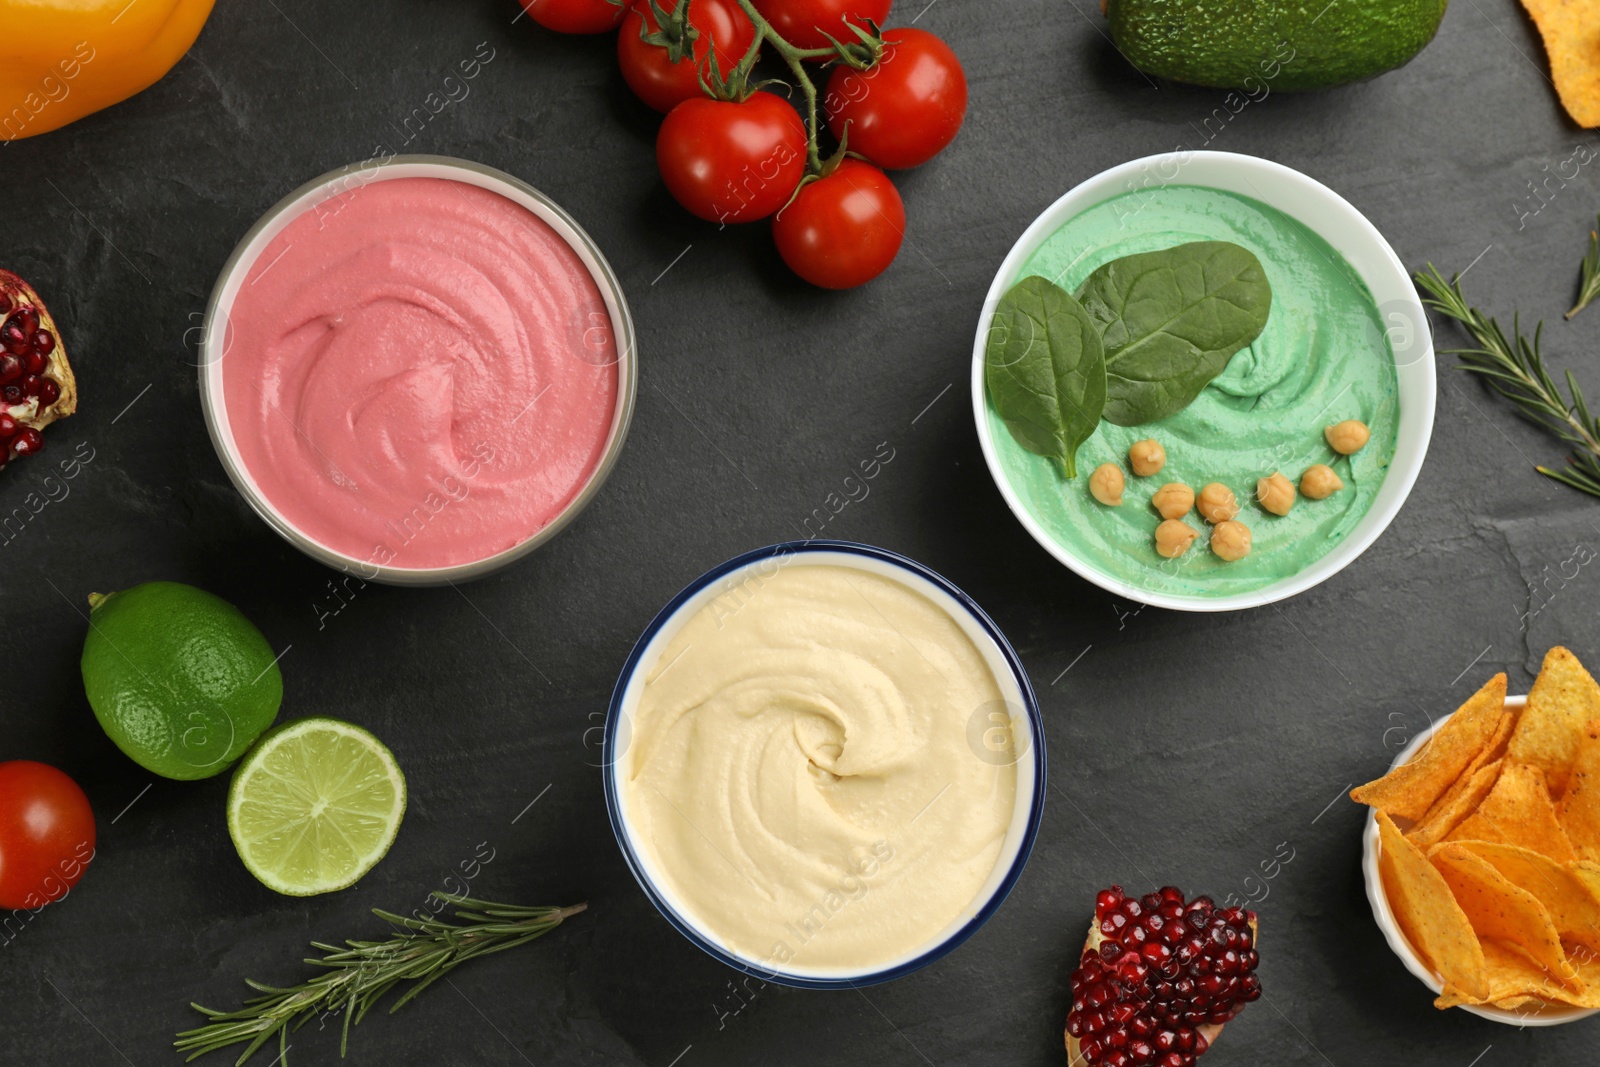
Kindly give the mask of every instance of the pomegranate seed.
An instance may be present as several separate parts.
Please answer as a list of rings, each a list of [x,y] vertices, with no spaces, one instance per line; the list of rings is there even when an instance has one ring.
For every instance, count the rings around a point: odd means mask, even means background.
[[[9,313],[14,305],[12,299],[9,294],[0,292],[0,316],[4,316],[5,314]]]
[[[42,383],[38,395],[39,404],[42,409],[51,406],[60,399],[61,392],[59,384],[53,379],[45,378]]]
[[[12,354],[21,355],[28,351],[31,347],[28,336],[17,324],[11,322],[0,328],[0,343]]]
[[[43,437],[37,429],[30,427],[23,427],[11,441],[11,448],[17,455],[30,455],[35,454],[43,448]]]
[[[38,396],[42,385],[43,379],[36,374],[30,373],[23,378],[20,384],[25,395],[29,397],[34,397]]]
[[[48,363],[47,358],[34,350],[30,350],[21,356],[26,373],[33,375],[42,375]]]
[[[16,405],[21,403],[26,399],[21,386],[15,383],[11,383],[0,387],[0,400],[9,405]]]
[[[31,307],[24,306],[18,309],[12,317],[10,321],[18,326],[25,335],[32,335],[39,327],[39,318],[37,310]]]
[[[1072,1004],[1066,1025],[1088,1067],[1191,1067],[1209,1044],[1197,1028],[1229,1022],[1245,1004],[1261,997],[1249,912],[1239,908],[1219,908],[1206,896],[1187,901],[1174,886],[1140,897],[1129,897],[1120,886],[1101,891],[1095,898],[1096,917],[1104,938],[1095,950],[1085,950],[1071,979]]]
[[[20,424],[8,413],[0,412],[0,440],[7,440],[16,435],[20,428]]]
[[[33,348],[42,355],[47,356],[54,351],[56,344],[56,339],[49,331],[40,329],[34,332],[31,339]]]
[[[0,354],[0,384],[8,384],[17,380],[26,372],[22,359],[9,353]]]

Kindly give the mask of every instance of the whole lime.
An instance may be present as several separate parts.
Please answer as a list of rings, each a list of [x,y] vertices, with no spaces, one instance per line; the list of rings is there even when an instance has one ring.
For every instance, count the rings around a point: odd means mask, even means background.
[[[230,766],[273,722],[282,701],[282,679],[272,649],[258,629],[231,604],[201,589],[179,583],[152,582],[107,595],[93,594],[81,668],[88,699],[102,728],[124,753],[150,771],[169,778],[189,780],[213,776]]]

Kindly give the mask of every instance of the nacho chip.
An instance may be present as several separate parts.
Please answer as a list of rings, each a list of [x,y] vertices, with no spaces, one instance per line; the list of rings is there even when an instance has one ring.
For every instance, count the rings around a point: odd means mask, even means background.
[[[1497,759],[1458,781],[1407,835],[1420,849],[1426,851],[1450,834],[1465,819],[1475,812],[1492,789],[1501,772],[1503,761]]]
[[[1511,844],[1536,851],[1562,863],[1572,862],[1578,857],[1556,817],[1555,809],[1541,771],[1536,767],[1514,762],[1508,758],[1502,765],[1500,776],[1476,812],[1464,820],[1443,839],[1448,842],[1475,840]]]
[[[1479,842],[1463,842],[1444,847],[1465,849],[1485,860],[1510,882],[1533,896],[1544,906],[1563,942],[1581,945],[1600,954],[1600,900],[1581,877],[1568,867],[1536,852],[1510,845]]]
[[[1501,941],[1519,950],[1556,980],[1582,991],[1585,987],[1563,949],[1559,933],[1549,913],[1536,897],[1513,884],[1485,859],[1458,843],[1447,843],[1436,847],[1428,856],[1443,876],[1457,902],[1481,941]]]
[[[1547,653],[1540,671],[1528,695],[1526,707],[1512,736],[1508,751],[1512,759],[1537,766],[1544,771],[1552,796],[1561,798],[1574,762],[1585,723],[1600,717],[1600,687],[1571,652],[1557,645]]]
[[[1420,820],[1494,738],[1505,713],[1506,677],[1502,672],[1490,680],[1446,721],[1410,761],[1379,779],[1356,788],[1350,794],[1354,801],[1376,808],[1394,818]]]
[[[1550,63],[1552,76],[1563,104],[1573,120],[1583,127],[1600,127],[1600,0],[1522,0],[1544,40]]]
[[[1582,859],[1600,863],[1600,719],[1587,722],[1583,730],[1565,792],[1558,807],[1558,818],[1572,844]]]
[[[1425,963],[1443,979],[1446,994],[1463,994],[1484,999],[1489,993],[1483,951],[1467,915],[1456,901],[1444,877],[1423,852],[1405,838],[1387,814],[1379,810],[1376,816],[1380,832],[1379,868],[1387,900],[1403,933]]]
[[[1491,1003],[1507,1010],[1535,1013],[1549,1003],[1571,1003],[1572,999],[1589,995],[1575,993],[1533,962],[1524,954],[1511,946],[1487,940],[1482,945],[1485,961],[1485,972],[1489,993],[1483,997],[1474,997],[1448,989],[1434,1003],[1440,1008]]]

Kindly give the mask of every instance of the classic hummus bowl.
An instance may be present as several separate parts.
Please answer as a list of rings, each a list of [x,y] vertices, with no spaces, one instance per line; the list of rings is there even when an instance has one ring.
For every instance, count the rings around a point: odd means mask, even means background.
[[[1006,504],[1042,547],[1076,573],[1119,597],[1179,610],[1220,611],[1264,605],[1309,589],[1346,567],[1378,537],[1400,510],[1423,464],[1434,418],[1435,370],[1427,319],[1406,269],[1374,226],[1348,202],[1315,180],[1274,162],[1237,154],[1183,151],[1136,160],[1103,172],[1064,194],[1028,227],[997,271],[978,323],[971,367],[973,409],[984,458]],[[1255,254],[1272,289],[1271,309],[1263,329],[1182,411],[1133,427],[1102,421],[1077,452],[1078,477],[1067,480],[1052,461],[1023,448],[997,413],[986,389],[986,353],[996,306],[1014,283],[1037,274],[1073,293],[1096,268],[1119,258],[1201,241],[1226,241]],[[1160,518],[1149,504],[1155,490],[1172,481],[1196,491],[1216,481],[1233,491],[1254,541],[1247,556],[1223,560],[1205,542],[1209,528],[1192,513],[1184,519],[1202,540],[1173,560],[1160,557],[1151,536]],[[1317,463],[1331,466],[1344,485],[1325,499],[1299,498],[1285,515],[1268,514],[1254,500],[1257,481],[1279,471],[1292,482]],[[1152,477],[1129,477],[1121,506],[1103,506],[1088,491],[1089,474],[1105,463],[1127,471],[1131,444],[1153,438],[1165,448],[1166,466]],[[1353,419],[1369,426],[1371,439],[1354,454],[1337,454],[1324,437],[1325,427]]]
[[[606,260],[573,218],[541,193],[510,175],[468,161],[432,156],[401,156],[352,165],[316,178],[278,202],[245,234],[220,274],[207,309],[199,370],[202,406],[217,455],[243,498],[278,534],[315,559],[366,580],[424,586],[479,577],[519,559],[557,534],[594,498],[621,451],[632,413],[637,375],[634,331],[627,303]]]
[[[854,543],[813,541],[774,545],[731,559],[688,586],[659,613],[637,642],[615,689],[604,734],[604,788],[613,829],[633,874],[662,915],[697,946],[724,963],[766,980],[813,989],[854,986],[898,978],[951,952],[995,912],[1021,873],[1039,827],[1046,770],[1041,715],[1015,651],[981,609],[945,578],[895,553]]]

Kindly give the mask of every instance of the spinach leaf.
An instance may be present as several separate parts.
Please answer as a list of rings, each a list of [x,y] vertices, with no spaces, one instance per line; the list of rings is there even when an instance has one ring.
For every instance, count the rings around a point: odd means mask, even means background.
[[[1030,451],[1058,459],[1068,479],[1076,476],[1075,455],[1078,447],[1092,435],[1099,423],[1108,387],[1099,331],[1077,299],[1060,287],[1040,276],[1031,276],[1014,285],[999,302],[991,325],[986,351],[986,382],[993,405],[1017,441]]]
[[[1123,257],[1102,265],[1088,277],[1077,296],[1100,331],[1108,379],[1104,418],[1118,425],[1131,426],[1158,420],[1182,410],[1222,371],[1235,353],[1253,342],[1267,323],[1272,301],[1271,287],[1257,258],[1249,250],[1229,242],[1207,241]]]

